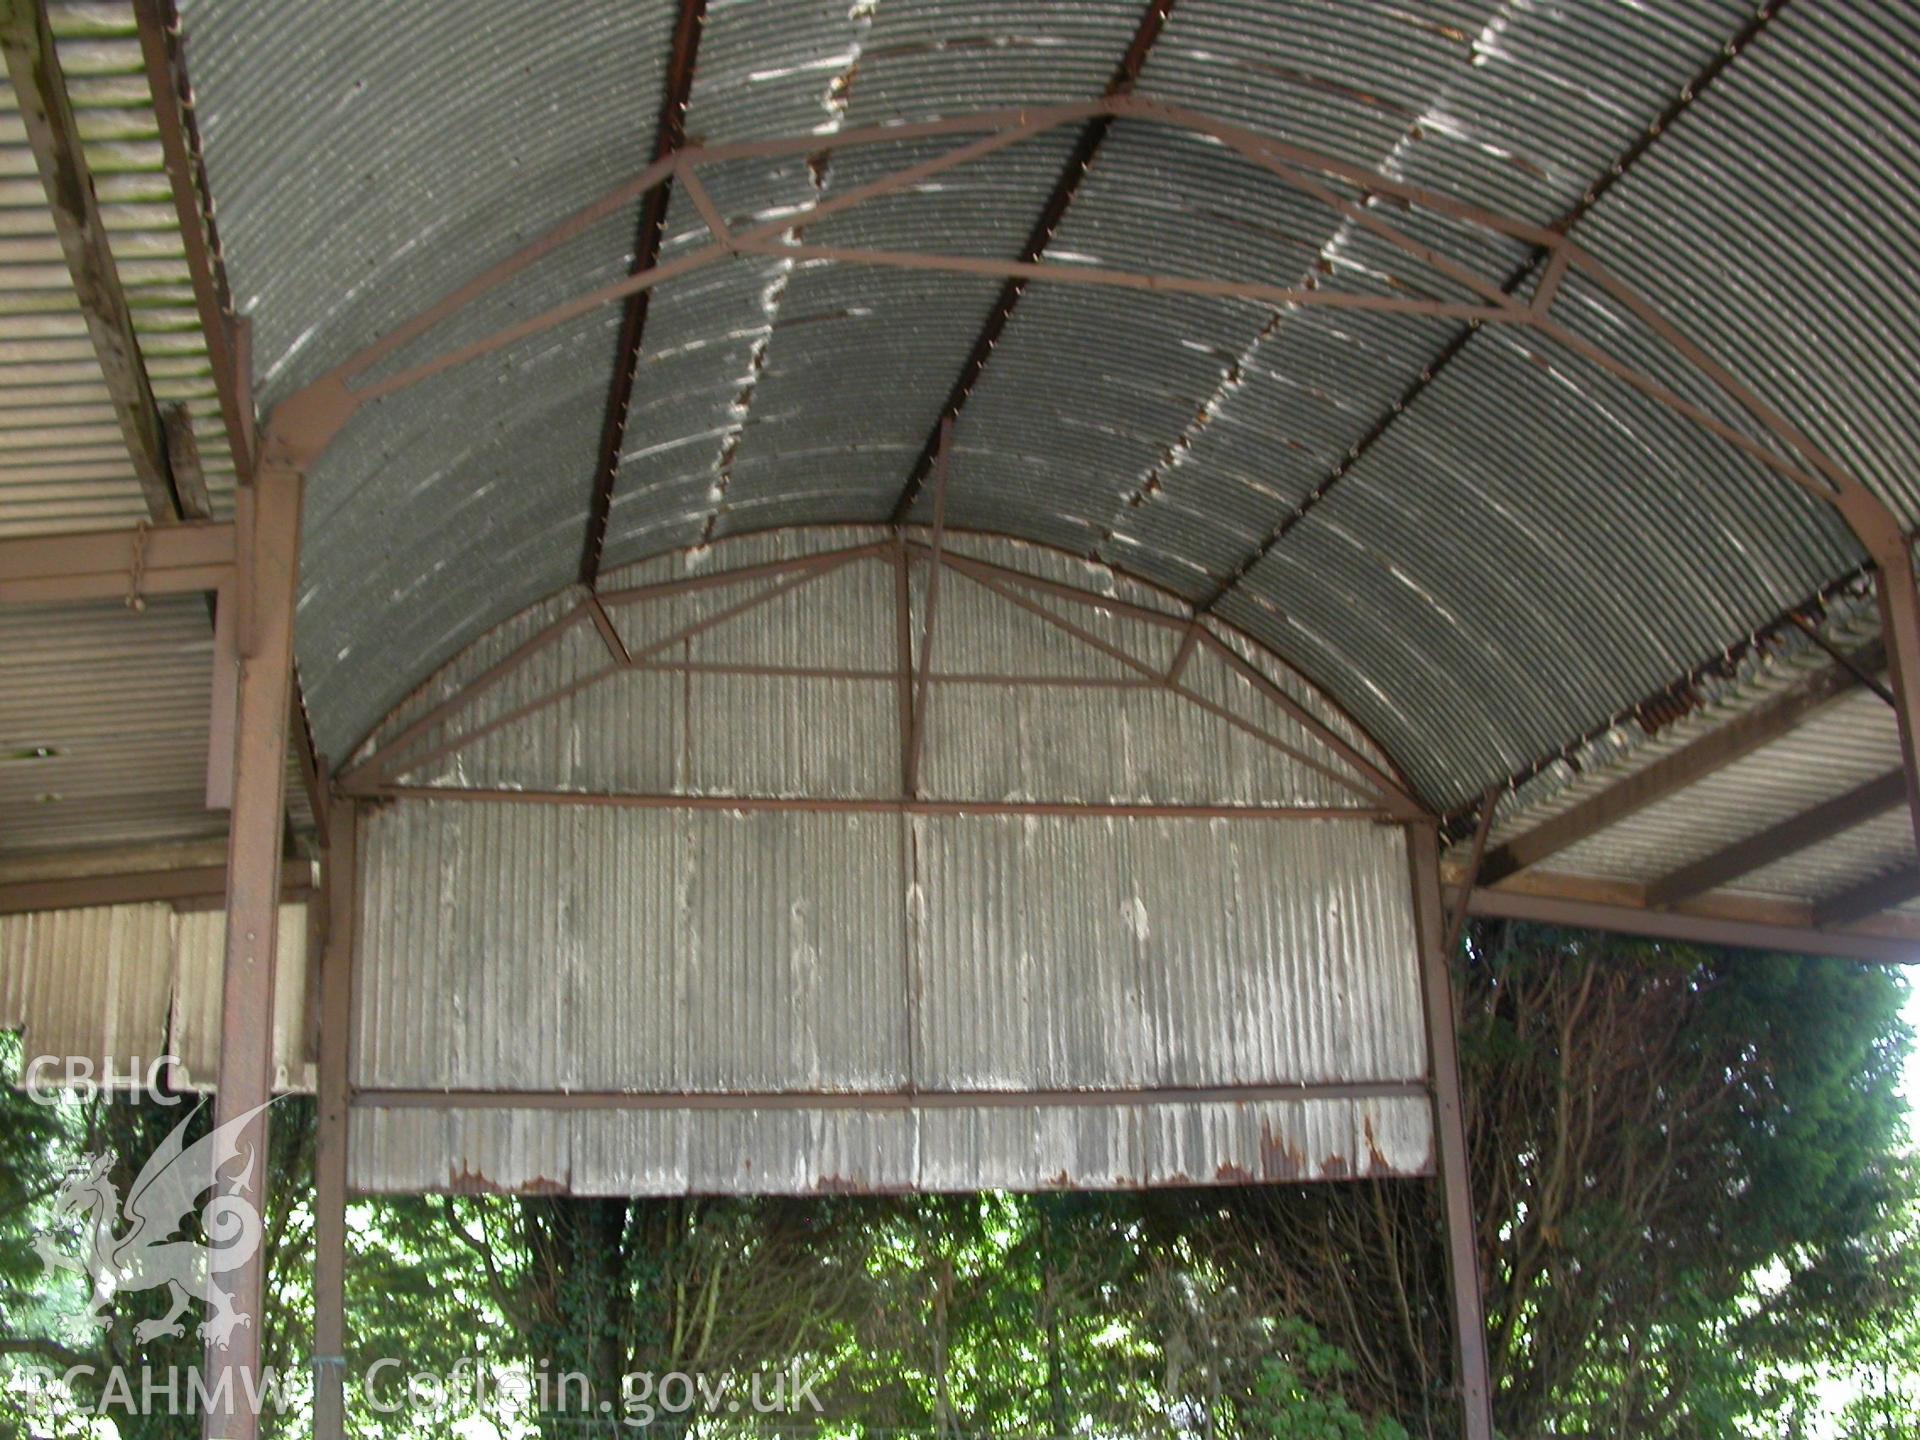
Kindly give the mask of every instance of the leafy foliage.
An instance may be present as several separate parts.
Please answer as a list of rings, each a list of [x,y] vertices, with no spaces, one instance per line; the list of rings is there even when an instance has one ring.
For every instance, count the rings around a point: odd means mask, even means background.
[[[1400,1439],[1458,1434],[1440,1227],[1430,1184],[1396,1181],[1109,1194],[638,1200],[441,1196],[356,1202],[349,1213],[349,1379],[390,1356],[389,1396],[410,1372],[523,1379],[578,1370],[605,1396],[632,1373],[803,1374],[821,1408],[761,1417],[703,1399],[655,1427],[722,1437],[770,1432]],[[1904,984],[1876,967],[1645,944],[1523,926],[1471,930],[1459,1002],[1481,1259],[1503,1434],[1723,1437],[1825,1433],[1866,1440],[1912,1435],[1920,1388],[1920,1211],[1896,1079],[1911,1040],[1897,1020]],[[70,1278],[50,1286],[33,1248],[54,1185],[80,1151],[105,1148],[130,1173],[183,1111],[117,1100],[39,1107],[7,1089],[0,1105],[0,1344],[20,1358],[197,1362],[192,1336],[131,1352],[132,1321],[156,1312],[154,1295],[120,1296],[113,1330],[75,1340],[63,1327],[84,1302]],[[267,1357],[304,1386],[311,1331],[311,1106],[290,1100],[274,1108]],[[522,1406],[519,1390],[495,1384],[478,1406],[500,1435],[632,1433],[613,1418]],[[352,1384],[348,1420],[356,1436],[446,1435],[465,1413],[384,1413]],[[192,1417],[115,1417],[125,1440],[197,1435]],[[20,1395],[0,1389],[0,1436],[24,1432]],[[34,1433],[85,1433],[40,1402]],[[293,1413],[268,1429],[304,1433]]]

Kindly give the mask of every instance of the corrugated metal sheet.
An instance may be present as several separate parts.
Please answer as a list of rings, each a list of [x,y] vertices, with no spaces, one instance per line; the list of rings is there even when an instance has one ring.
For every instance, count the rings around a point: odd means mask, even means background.
[[[697,666],[776,666],[838,672],[804,677],[614,670],[597,631],[580,619],[467,708],[447,715],[410,744],[410,753],[431,758],[396,770],[405,783],[612,793],[888,798],[899,793],[896,574],[890,558],[853,561],[655,654],[656,662]],[[1355,789],[1296,757],[1352,773],[1306,730],[1205,649],[1190,656],[1182,682],[1205,702],[1240,718],[1240,726],[1164,689],[979,683],[977,676],[1138,682],[1142,674],[956,571],[948,571],[937,606],[934,677],[923,752],[923,790],[933,799],[1107,803],[1364,805]],[[611,609],[626,645],[636,653],[788,582],[765,575]],[[569,611],[565,597],[535,607],[464,654],[415,694],[380,732],[386,739]],[[1041,596],[1033,603],[1161,674],[1171,664],[1181,639],[1177,629]],[[1087,567],[1022,546],[975,542],[970,552],[1048,578],[1098,579]],[[720,547],[703,568],[711,574],[809,551],[783,536]],[[1341,733],[1349,728],[1295,679],[1280,680]],[[925,625],[924,567],[916,567],[911,602],[914,637]],[[629,571],[632,577],[665,578],[672,569],[657,563]],[[1142,586],[1120,584],[1107,572],[1108,585],[1166,604]],[[565,698],[515,720],[518,711],[551,694]],[[479,736],[443,756],[432,752],[467,734]],[[1293,754],[1247,732],[1262,729]]]
[[[23,1055],[85,1058],[120,1075],[135,1071],[144,1078],[150,1065],[167,1054],[173,919],[169,906],[154,904],[0,916],[0,1027],[22,1031]]]
[[[92,1060],[99,1074],[146,1079],[154,1062],[169,1055],[181,1062],[168,1070],[168,1083],[183,1089],[212,1089],[217,1069],[221,971],[225,925],[221,911],[176,912],[167,904],[141,904],[0,916],[0,1027],[22,1030],[25,1055],[59,1057]],[[275,1088],[309,1090],[314,1083],[305,1028],[308,1009],[307,912],[305,904],[283,904],[280,908],[274,1031]]]
[[[894,817],[698,813],[410,801],[376,814],[366,826],[356,1082],[368,1087],[735,1090],[891,1088],[905,1083],[900,840]]]
[[[563,1190],[578,1195],[785,1194],[1164,1186],[1298,1181],[1432,1172],[1431,1114],[1424,1098],[1383,1098],[1370,1100],[1246,1101],[1190,1105],[842,1111],[598,1112],[359,1110],[352,1121],[351,1184],[369,1193]]]
[[[124,526],[149,516],[80,305],[13,90],[0,66],[0,536]],[[187,404],[216,514],[230,512],[233,471],[165,170],[131,5],[117,3],[53,4],[48,10],[107,236],[156,401]]]
[[[365,1089],[736,1094],[1200,1089],[1418,1080],[1426,1060],[1400,832],[1358,823],[1249,824],[714,813],[405,800],[370,814],[363,832],[362,927],[355,1083]],[[372,1190],[501,1188],[627,1194],[1150,1184],[1423,1172],[1431,1162],[1427,1105],[1414,1097],[1162,1100],[1143,1097],[1091,1105],[627,1111],[359,1109],[354,1120],[354,1184]]]
[[[201,0],[182,6],[204,145],[234,292],[255,323],[254,350],[262,403],[269,405],[634,172],[659,109],[673,6],[542,6],[537,23],[517,4],[465,5],[452,12],[364,4],[306,7],[267,19],[249,6]],[[318,746],[343,754],[410,684],[491,622],[565,583],[578,562],[619,316],[611,307],[370,408],[351,425],[308,478],[298,654]],[[417,345],[427,354],[613,278],[627,268],[635,223],[626,215],[610,220]],[[565,91],[573,120],[554,124],[555,95]]]
[[[13,605],[0,607],[0,854],[189,839],[225,834],[225,814],[205,808],[212,676],[212,634],[207,605],[200,596],[154,597],[137,613],[115,600],[65,606]],[[290,819],[297,829],[310,829],[313,822],[296,763],[290,755],[287,794]]]
[[[1001,286],[996,280],[753,259],[721,277],[695,276],[663,287],[650,322],[607,554],[620,560],[671,544],[792,523],[886,519]],[[1098,96],[1139,18],[1130,0],[1065,8],[943,3],[906,6],[830,3],[710,6],[688,117],[688,133],[710,142],[817,132],[822,148],[809,158],[721,166],[711,187],[725,215],[742,224],[774,218],[933,156],[953,142],[915,143],[833,152],[830,137],[843,128],[930,118],[1003,103],[1028,105]],[[810,243],[1014,257],[1066,161],[1074,137],[1060,131],[794,233]],[[704,237],[678,196],[668,249]]]
[[[916,817],[911,824],[920,1084],[933,1089],[1078,1089],[1416,1079],[1425,1069],[1404,844],[1397,829],[1340,822],[1263,825],[1227,822]]]
[[[1221,608],[1320,681],[1397,756],[1428,798],[1451,805],[1583,731],[1852,565],[1856,550],[1831,517],[1638,396],[1486,331]],[[625,172],[657,106],[671,7],[572,0],[531,30],[497,5],[465,7],[456,20],[355,0],[264,27],[236,0],[191,0],[185,18],[235,287],[254,314],[269,400]],[[951,521],[1101,555],[1190,596],[1209,595],[1340,461],[1458,330],[1447,324],[1030,286],[961,424]],[[1782,13],[1631,166],[1576,231],[1870,481],[1906,504],[1919,442],[1889,399],[1914,360],[1901,331],[1920,172],[1906,144],[1911,17],[1856,7]],[[1733,0],[1683,7],[1421,6],[1186,0],[1167,19],[1137,89],[1542,223],[1569,212],[1752,16]],[[656,296],[606,553],[617,562],[747,528],[883,516],[977,328],[992,283],[753,261],[670,284]],[[351,455],[317,483],[304,649],[323,746],[337,754],[427,668],[562,577],[582,518],[592,385],[561,386],[606,337],[584,324],[542,350],[554,379],[501,406],[498,385],[428,387],[382,418],[359,422]],[[1134,0],[1035,8],[962,0],[922,5],[741,2],[710,7],[687,122],[693,141],[814,133],[814,155],[725,166],[711,186],[730,216],[783,215],[891,160],[832,145],[848,126],[1098,94],[1141,20]],[[1454,293],[1415,261],[1207,145],[1117,123],[1053,238],[1050,254],[1403,293]],[[1047,193],[1061,135],[821,227],[820,235],[1009,254]],[[1496,277],[1518,272],[1524,251],[1431,213],[1394,209],[1396,222]],[[1575,284],[1564,293],[1568,321],[1696,395],[1666,356]],[[694,243],[700,229],[682,195],[669,215],[667,254]]]
[[[1717,357],[1729,362],[1845,467],[1890,500],[1911,525],[1920,515],[1920,435],[1894,398],[1920,362],[1911,279],[1920,260],[1914,217],[1920,210],[1920,158],[1912,139],[1920,127],[1920,99],[1910,78],[1920,21],[1907,6],[1782,6],[1761,35],[1598,205],[1578,232],[1583,242]]]
[[[137,615],[116,601],[66,607],[0,606],[0,853],[224,834],[225,816],[206,810],[205,793],[213,642],[206,606],[198,597],[155,598]]]
[[[1644,882],[1724,848],[1729,844],[1901,767],[1901,755],[1894,712],[1879,696],[1857,689],[1816,713],[1784,738],[1710,774],[1697,783],[1554,857],[1552,869]],[[1773,868],[1772,883],[1797,877],[1797,888],[1771,893],[1799,899],[1819,897],[1839,887],[1798,876],[1799,862],[1790,861]],[[1901,811],[1908,852],[1913,846],[1912,821]],[[1757,875],[1738,888],[1768,894]],[[1872,873],[1871,868],[1855,868],[1855,879]]]
[[[1424,794],[1450,805],[1471,797],[1474,781],[1513,772],[1577,734],[1628,696],[1646,695],[1802,599],[1855,560],[1832,514],[1746,463],[1715,455],[1687,424],[1615,383],[1581,373],[1527,338],[1481,333],[1221,608],[1329,686],[1405,765]],[[1490,423],[1491,412],[1553,416],[1555,424],[1536,430]],[[1650,483],[1608,490],[1608,476],[1644,474]],[[1370,676],[1365,688],[1335,677]]]
[[[188,1088],[214,1089],[217,1079],[226,918],[222,910],[183,911],[174,918],[170,1035],[173,1054],[180,1060],[175,1083]],[[315,1080],[313,1048],[310,1044],[309,1013],[316,994],[309,971],[309,914],[305,903],[282,903],[278,911],[273,1025],[274,1089],[312,1091]]]
[[[1553,877],[1628,887],[1649,885],[1740,840],[1751,838],[1901,768],[1901,753],[1894,711],[1880,695],[1862,687],[1847,690],[1801,719],[1791,730],[1553,855],[1537,867]],[[1746,655],[1727,677],[1703,683],[1694,710],[1661,724],[1655,734],[1631,719],[1599,736],[1501,801],[1489,842],[1497,847],[1630,780],[1633,776],[1779,699],[1833,665],[1828,653],[1793,632]],[[1714,899],[1781,902],[1806,908],[1917,862],[1912,820],[1900,802],[1826,840],[1792,851],[1713,890]],[[1862,652],[1874,641],[1876,628],[1870,595],[1842,592],[1828,606],[1823,638],[1843,651]],[[1470,842],[1462,838],[1449,853],[1454,864],[1464,864]]]

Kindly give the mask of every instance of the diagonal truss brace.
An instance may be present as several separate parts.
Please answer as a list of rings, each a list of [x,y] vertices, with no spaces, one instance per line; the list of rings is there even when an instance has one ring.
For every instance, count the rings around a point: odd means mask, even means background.
[[[859,681],[901,688],[902,799],[884,803],[992,809],[989,801],[922,801],[917,780],[930,698],[936,685],[1152,690],[1167,692],[1352,793],[1353,805],[1252,807],[1262,814],[1365,817],[1422,822],[1428,817],[1402,785],[1205,625],[945,550],[938,532],[927,545],[905,538],[586,596],[458,689],[403,725],[337,781],[343,795],[389,796],[421,789],[398,780],[620,673],[634,671]],[[886,565],[901,578],[910,562],[929,566],[917,665],[910,663],[908,611],[897,607],[901,665],[869,669],[700,662],[655,658],[708,630],[741,617],[849,564],[869,560]],[[939,578],[947,570],[1119,665],[1128,675],[1056,676],[935,671],[930,640]],[[1305,744],[1217,702],[1039,601],[1040,595],[1178,630],[1187,649],[1205,648],[1251,693],[1301,727]],[[612,662],[460,729],[460,716],[560,638],[582,624],[595,629]],[[607,614],[608,606],[637,605],[719,585],[744,585],[761,581],[774,582],[663,637],[631,650]],[[1175,807],[1146,807],[1154,813],[1238,813],[1246,807]],[[760,804],[757,797],[730,797],[745,806]],[[838,802],[817,799],[800,805],[830,807]]]

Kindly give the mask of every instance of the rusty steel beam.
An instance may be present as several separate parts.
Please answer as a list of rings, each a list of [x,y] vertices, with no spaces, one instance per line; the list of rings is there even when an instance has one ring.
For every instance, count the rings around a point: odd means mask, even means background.
[[[1187,296],[1240,299],[1280,307],[1327,308],[1389,314],[1461,319],[1481,323],[1537,325],[1532,312],[1511,304],[1453,301],[1330,290],[1320,287],[1190,276],[1077,263],[1070,264],[860,247],[845,247],[765,239],[735,239],[733,252],[756,256],[1007,279],[1011,284],[1035,281]]]
[[[1320,743],[1340,758],[1387,798],[1387,804],[1405,819],[1431,819],[1408,784],[1387,759],[1378,764],[1335,732],[1204,625],[1200,633],[1201,643],[1271,703],[1289,715]],[[1358,734],[1366,732],[1349,720]]]
[[[1036,817],[1059,818],[1241,820],[1272,822],[1342,820],[1371,822],[1397,818],[1377,807],[1172,804],[1114,804],[877,798],[818,798],[756,795],[640,794],[447,787],[427,785],[383,784],[366,790],[367,799],[446,801],[751,813],[902,814],[933,816]]]
[[[1006,275],[1000,291],[956,379],[907,476],[891,517],[896,524],[904,523],[931,469],[940,443],[941,425],[959,416],[1032,277],[1017,270]],[[1039,261],[1090,168],[1113,123],[1112,114],[1103,112],[1087,119],[1054,186],[1043,205],[1019,253],[1019,265],[1028,267]],[[1108,100],[1131,93],[1154,43],[1158,40],[1176,0],[1150,0],[1105,90]]]
[[[1470,1156],[1458,1063],[1457,1014],[1452,974],[1453,955],[1445,949],[1445,916],[1436,831],[1427,825],[1408,825],[1406,833],[1431,1088],[1434,1133],[1452,1313],[1456,1380],[1466,1440],[1493,1440],[1490,1370],[1469,1164]]]
[[[242,323],[236,318],[221,259],[217,228],[207,198],[211,193],[206,179],[174,0],[133,0],[140,42],[169,184],[232,458],[239,476],[252,474],[256,444]]]
[[[1479,881],[1490,887],[1667,798],[1788,733],[1816,711],[1858,686],[1852,669],[1835,666],[1822,671],[1803,684],[1731,720],[1488,853]],[[1853,657],[1858,667],[1872,671],[1881,663],[1878,645]]]
[[[215,1125],[239,1124],[236,1142],[246,1165],[238,1176],[227,1170],[237,1198],[264,1213],[268,1123],[263,1107],[271,1099],[273,1075],[272,1035],[288,726],[293,676],[292,641],[303,481],[299,471],[271,464],[239,493],[239,611],[235,633],[241,660],[235,705],[235,755],[227,882],[226,930]],[[256,1440],[260,1414],[247,1402],[248,1384],[259,1394],[266,1256],[258,1249],[230,1269],[215,1270],[212,1281],[241,1323],[225,1341],[208,1340],[205,1373],[212,1394],[225,1382],[228,1402],[206,1417],[208,1440]]]
[[[896,545],[891,560],[894,571],[894,608],[897,732],[899,756],[899,785],[902,798],[910,797],[908,754],[912,741],[914,701],[913,696],[914,675],[911,612],[911,582],[909,554],[902,537]]]
[[[0,539],[0,603],[72,603],[215,591],[234,576],[236,533],[231,523],[195,523]]]
[[[1661,877],[1647,886],[1647,903],[1657,908],[1673,905],[1722,887],[1758,869],[1848,831],[1907,801],[1907,783],[1904,768],[1888,773],[1776,823]]]
[[[1874,550],[1876,592],[1883,623],[1882,633],[1887,655],[1890,688],[1894,696],[1909,810],[1917,842],[1920,845],[1920,590],[1916,590],[1911,551],[1906,537],[1894,528]]]
[[[190,521],[203,521],[212,519],[212,505],[189,407],[182,401],[162,406],[161,417],[174,492],[180,502],[181,518]]]
[[[348,789],[364,778],[382,775],[388,763],[412,742],[498,684],[534,654],[557,641],[585,615],[584,607],[577,606],[536,632],[478,676],[404,726],[397,734],[378,744],[366,759],[338,774],[335,782]]]
[[[1483,865],[1487,844],[1493,825],[1501,788],[1496,786],[1485,793],[1460,891],[1451,903],[1446,924],[1443,951],[1450,963],[1459,952],[1468,916],[1468,901],[1471,889],[1476,884]]]
[[[611,658],[618,665],[629,666],[634,663],[633,658],[612,622],[604,606],[597,597],[589,593],[584,602],[592,622]]]
[[[548,642],[586,611],[584,604],[529,640],[476,681],[406,728],[367,759],[340,777],[339,788],[345,793],[366,795],[382,783],[396,765],[416,770],[611,677],[628,672],[655,655],[770,602],[852,561],[842,556],[813,558],[811,563],[792,569],[782,581],[630,652],[629,660],[580,677],[423,751],[402,757],[405,746],[440,716],[464,707],[482,687],[496,683],[543,643]]]
[[[819,551],[787,559],[762,562],[690,576],[597,592],[595,598],[604,606],[630,605],[704,589],[784,574],[831,560],[891,556],[897,548],[896,542],[881,541]]]
[[[1875,963],[1920,964],[1920,938],[1818,928],[1812,924],[1781,924],[1735,916],[1652,909],[1573,896],[1474,888],[1467,908],[1473,916],[1604,931],[1688,943],[1852,959]]]
[[[1357,1100],[1424,1097],[1428,1089],[1423,1079],[1349,1082],[1314,1082],[1208,1087],[1122,1087],[1068,1090],[904,1089],[869,1091],[624,1091],[436,1090],[361,1087],[353,1092],[354,1109],[419,1109],[585,1111],[861,1110],[866,1111],[1032,1108],[1077,1108],[1163,1104],[1184,1105],[1301,1100]]]
[[[1254,667],[1209,627],[1184,614],[1152,609],[969,556],[948,553],[943,563],[1012,603],[1021,604],[1007,590],[1026,590],[1078,606],[1181,632],[1181,649],[1202,646],[1266,699],[1303,727],[1312,737],[1407,811],[1407,818],[1424,818],[1425,812],[1391,762],[1376,764]],[[1178,661],[1169,675],[1161,675],[1093,634],[1041,608],[1023,607],[1145,677],[1177,689],[1192,699],[1192,692],[1177,684],[1186,662]],[[1290,673],[1359,735],[1366,731],[1334,702],[1255,641],[1255,645]],[[1155,591],[1159,588],[1108,566],[1115,574]],[[925,555],[925,548],[908,541],[907,549]],[[1318,767],[1325,763],[1306,757],[1306,763]],[[1215,621],[1229,632],[1233,627]]]
[[[617,341],[579,570],[579,580],[591,589],[598,576],[633,389],[642,350],[651,291],[642,289],[628,296]],[[652,159],[665,162],[682,145],[707,0],[681,0],[666,67],[661,110],[656,124]],[[671,172],[647,192],[640,208],[631,274],[652,270],[658,261],[672,189]]]
[[[821,147],[819,135],[764,141],[682,148],[674,156],[660,159],[407,320],[354,353],[324,377],[329,385],[342,386],[488,293],[504,285],[533,264],[643,196],[671,176],[702,164],[813,153]],[[1001,110],[891,126],[856,127],[833,136],[835,148],[987,133],[987,138],[873,184],[822,201],[803,213],[808,222],[892,188],[916,183],[943,168],[962,163],[1093,112],[1095,106],[1084,103],[1025,110]]]
[[[342,1440],[344,1433],[346,1216],[350,1111],[349,1038],[352,1021],[357,915],[357,806],[344,800],[332,811],[323,863],[327,915],[326,944],[319,963],[319,976],[314,1223],[314,1431],[316,1440]]]
[[[1818,902],[1814,909],[1815,926],[1822,929],[1852,925],[1920,897],[1920,866],[1907,865],[1887,874],[1875,877]]]
[[[174,485],[165,425],[153,393],[121,280],[97,202],[92,177],[43,0],[10,0],[0,8],[0,46],[74,289],[150,517],[157,522],[176,521],[188,513]]]
[[[929,688],[943,552],[946,505],[954,425],[952,415],[940,420],[933,522],[930,539],[925,608],[920,647],[917,683],[914,690],[903,772],[903,794],[909,800],[919,795],[919,767],[925,743],[930,692]]]
[[[1886,704],[1897,709],[1898,703],[1891,689],[1876,677],[1863,669],[1816,626],[1799,613],[1790,611],[1784,619],[1805,635],[1810,642],[1825,653],[1836,663],[1852,671],[1862,686],[1878,696]]]
[[[179,908],[198,908],[202,903],[223,904],[227,889],[227,872],[223,866],[199,865],[168,869],[0,881],[0,915],[150,903],[170,903]],[[283,859],[280,869],[280,899],[297,899],[311,890],[311,866],[301,859]]]

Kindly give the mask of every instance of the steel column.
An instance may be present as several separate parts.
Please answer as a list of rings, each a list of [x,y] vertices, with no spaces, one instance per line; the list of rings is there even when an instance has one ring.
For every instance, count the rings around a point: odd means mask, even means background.
[[[1455,1001],[1451,978],[1451,955],[1446,952],[1437,831],[1429,825],[1413,824],[1406,829],[1429,1055],[1437,1170],[1440,1183],[1455,1337],[1456,1368],[1466,1440],[1492,1440],[1491,1386],[1458,1063]]]
[[[1916,720],[1920,715],[1920,592],[1916,588],[1910,549],[1896,529],[1886,544],[1875,548],[1877,593],[1882,617],[1882,640],[1897,716],[1908,805],[1917,838],[1920,843],[1920,734],[1916,734]]]
[[[226,937],[215,1126],[246,1116],[269,1101],[273,1077],[272,1024],[292,656],[292,629],[298,560],[302,477],[291,467],[269,465],[239,496],[238,667],[232,807],[228,857]],[[265,1256],[258,1249],[234,1269],[212,1275],[240,1322],[225,1343],[208,1342],[205,1378],[211,1395],[226,1397],[207,1415],[205,1434],[212,1440],[256,1440],[259,1419],[247,1402],[259,1390]],[[237,1153],[245,1168],[231,1188],[243,1201],[264,1210],[268,1123],[261,1109],[240,1130]]]
[[[332,807],[325,863],[328,945],[321,965],[315,1182],[314,1379],[316,1440],[343,1440],[344,1422],[345,1315],[344,1298],[349,1107],[349,1028],[352,1022],[352,974],[356,952],[357,878],[357,803],[344,798]]]

